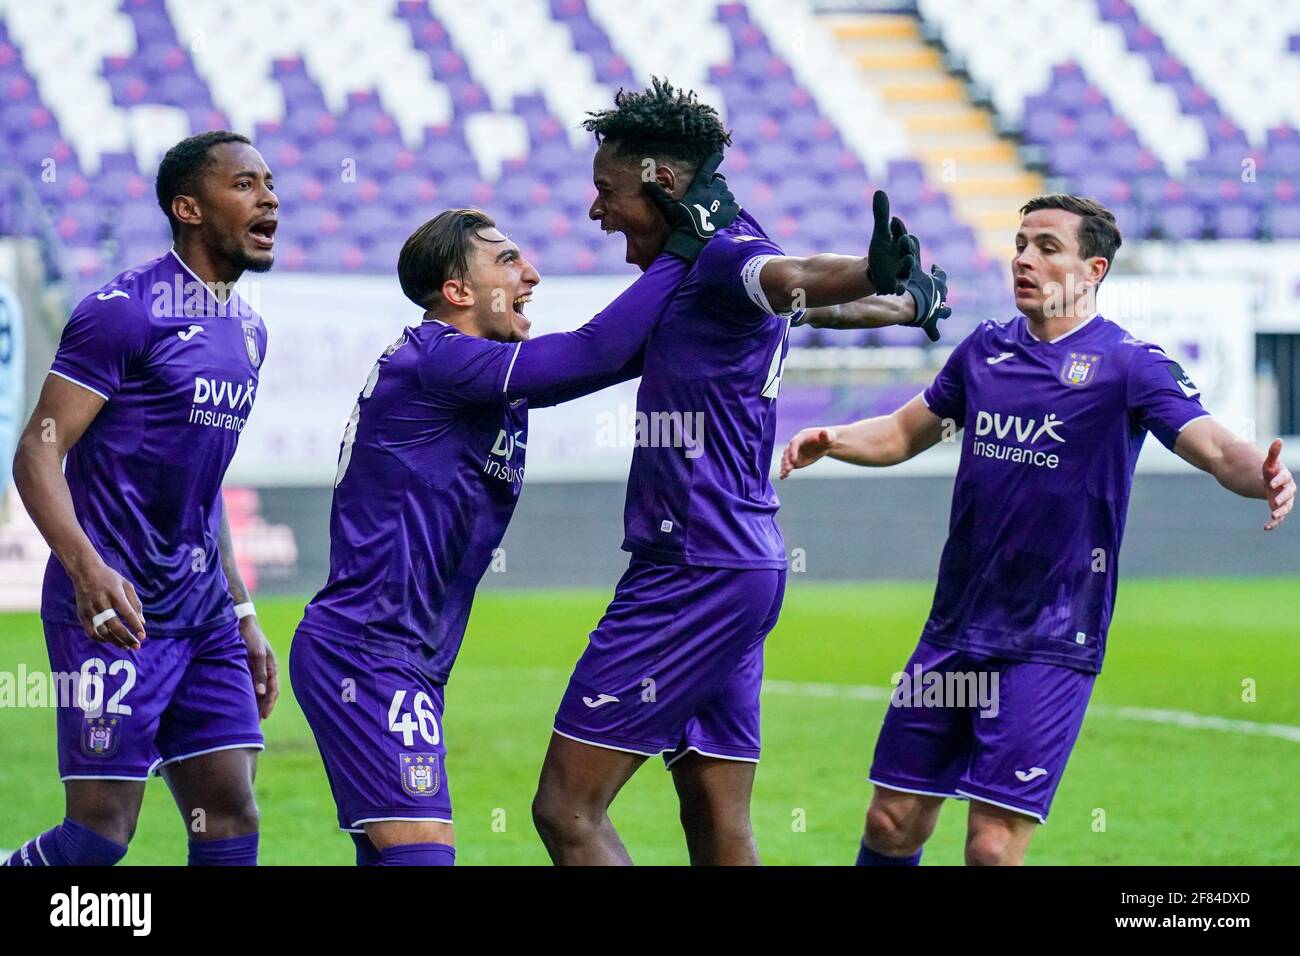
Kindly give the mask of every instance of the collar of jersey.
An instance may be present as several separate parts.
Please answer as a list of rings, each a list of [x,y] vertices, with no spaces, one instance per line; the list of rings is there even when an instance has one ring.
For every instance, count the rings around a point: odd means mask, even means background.
[[[1099,317],[1101,313],[1095,313],[1090,317],[1072,329],[1050,340],[1043,340],[1034,335],[1031,330],[1027,318],[1025,320],[1024,329],[1028,337],[1035,343],[1050,344],[1058,343],[1065,339],[1074,335],[1091,326]]]
[[[204,288],[208,299],[216,304],[218,308],[218,317],[221,313],[221,309],[229,310],[229,301],[224,303],[219,299],[203,279],[196,274],[180,256],[174,246],[169,250],[170,254],[188,274]],[[238,296],[237,292],[232,288],[231,295]]]

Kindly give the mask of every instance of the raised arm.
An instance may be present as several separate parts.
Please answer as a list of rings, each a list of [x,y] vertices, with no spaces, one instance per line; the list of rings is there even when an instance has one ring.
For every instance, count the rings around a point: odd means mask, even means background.
[[[780,478],[785,479],[793,470],[806,467],[826,456],[853,464],[874,467],[882,467],[901,463],[938,443],[944,435],[943,419],[933,413],[919,395],[891,414],[862,420],[848,425],[830,427],[822,426],[804,429],[791,439],[783,454],[780,469]]]
[[[75,590],[78,616],[88,637],[97,641],[107,641],[129,649],[136,649],[145,638],[142,606],[131,583],[105,564],[78,522],[68,485],[62,469],[62,461],[105,405],[105,400],[94,392],[53,373],[46,378],[40,397],[19,441],[13,465],[15,485],[27,511],[71,579]],[[117,614],[96,628],[92,619],[112,609]]]
[[[1296,491],[1295,481],[1290,471],[1280,460],[1282,441],[1276,438],[1266,453],[1250,442],[1237,436],[1212,417],[1206,416],[1192,421],[1182,429],[1174,445],[1174,452],[1193,465],[1211,475],[1226,489],[1244,497],[1268,500],[1270,518],[1263,528],[1271,531],[1280,525],[1293,508]]]

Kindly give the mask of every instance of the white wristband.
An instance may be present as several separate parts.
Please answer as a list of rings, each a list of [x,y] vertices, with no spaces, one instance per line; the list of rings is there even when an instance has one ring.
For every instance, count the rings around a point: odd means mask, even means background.
[[[237,620],[242,620],[242,619],[256,614],[254,605],[252,601],[234,605],[234,610]]]

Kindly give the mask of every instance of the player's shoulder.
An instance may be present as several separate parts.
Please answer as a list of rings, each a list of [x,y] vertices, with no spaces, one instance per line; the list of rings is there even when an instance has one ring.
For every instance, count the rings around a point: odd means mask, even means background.
[[[1135,364],[1147,364],[1155,362],[1168,362],[1172,360],[1160,344],[1134,335],[1115,322],[1104,318],[1098,318],[1103,324],[1102,334],[1108,339],[1108,343],[1120,361],[1131,368]]]
[[[150,302],[154,293],[153,287],[157,280],[160,265],[166,256],[161,257],[123,271],[81,299],[73,311],[73,318],[81,317],[118,325],[134,327],[149,326],[151,315]]]
[[[1014,342],[1018,337],[1023,321],[1023,317],[1018,316],[1010,319],[1001,319],[991,318],[980,321],[965,338],[958,343],[957,348],[968,351],[979,348],[1001,346]]]
[[[696,262],[696,271],[703,274],[734,269],[756,255],[784,255],[780,246],[770,238],[757,221],[746,210],[742,210],[731,224],[718,230],[713,238],[702,249]]]

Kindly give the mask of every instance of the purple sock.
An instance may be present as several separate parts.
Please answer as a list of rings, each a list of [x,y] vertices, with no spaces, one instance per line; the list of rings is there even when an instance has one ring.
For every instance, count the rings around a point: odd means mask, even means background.
[[[380,853],[381,859],[380,866],[454,866],[455,851],[453,846],[439,843],[422,843],[391,846],[383,849]]]
[[[381,864],[381,853],[370,840],[366,833],[350,833],[356,848],[356,866],[376,866]]]
[[[869,848],[864,840],[860,845],[856,866],[919,866],[923,850],[919,850],[913,855],[905,857],[892,857],[877,853]]]
[[[27,842],[11,855],[4,866],[112,866],[127,853],[127,848],[66,817],[60,825]]]
[[[189,845],[188,866],[257,866],[259,833],[251,834],[220,840],[200,842],[190,841]]]

